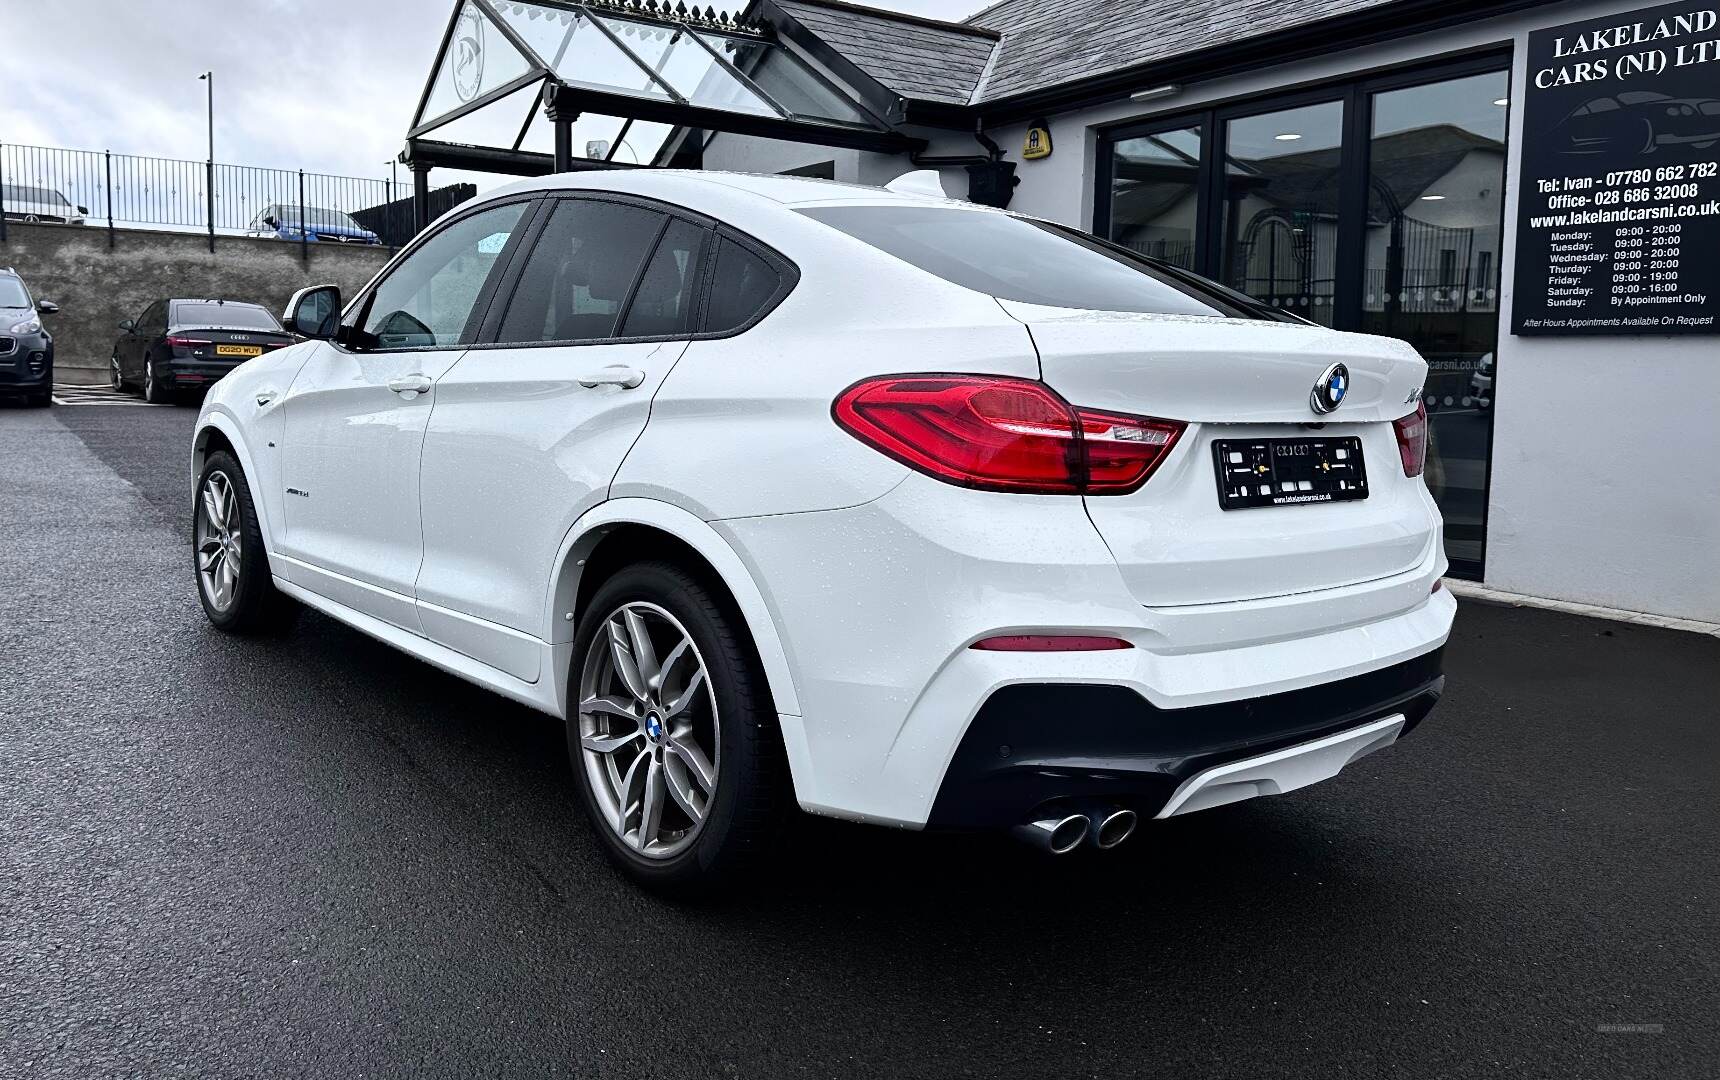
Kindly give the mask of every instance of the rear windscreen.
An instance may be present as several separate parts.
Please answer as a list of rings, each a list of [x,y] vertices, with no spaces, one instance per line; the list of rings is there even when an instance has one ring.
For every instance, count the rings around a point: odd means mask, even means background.
[[[881,204],[802,208],[797,211],[952,283],[1003,299],[1064,308],[1292,321],[1293,317],[1186,271],[1170,267],[1070,228],[1001,213],[950,207]]]
[[[265,309],[255,305],[236,303],[215,304],[211,303],[181,302],[175,306],[174,323],[180,326],[200,326],[212,328],[238,328],[268,330],[280,330],[281,326],[274,316]]]

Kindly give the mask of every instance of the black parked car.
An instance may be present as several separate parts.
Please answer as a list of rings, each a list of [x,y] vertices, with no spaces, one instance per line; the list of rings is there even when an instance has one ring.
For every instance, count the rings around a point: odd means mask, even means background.
[[[124,334],[116,341],[110,363],[110,380],[117,391],[139,386],[145,399],[152,403],[166,402],[176,390],[208,387],[246,360],[292,343],[297,339],[284,330],[274,314],[259,305],[244,302],[201,299],[164,299],[151,303],[137,319],[127,319],[119,325]]]
[[[54,347],[42,317],[58,312],[58,306],[51,301],[34,299],[16,271],[0,267],[0,394],[21,396],[29,406],[46,406],[51,403]]]

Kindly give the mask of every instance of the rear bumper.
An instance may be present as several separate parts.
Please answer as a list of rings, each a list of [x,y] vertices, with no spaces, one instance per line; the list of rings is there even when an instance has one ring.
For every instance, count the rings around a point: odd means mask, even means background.
[[[182,387],[197,387],[211,385],[232,372],[244,360],[224,361],[209,361],[174,359],[158,363],[157,368],[161,379],[172,385]]]
[[[1313,742],[1393,717],[1404,718],[1393,737],[1408,733],[1429,714],[1442,692],[1441,649],[1411,660],[1344,680],[1273,695],[1176,710],[1161,709],[1125,686],[1022,684],[1003,687],[988,698],[966,730],[940,786],[927,825],[966,827],[1010,826],[1045,814],[1063,800],[1099,800],[1129,807],[1144,818],[1218,803],[1197,803],[1198,793],[1184,788],[1205,773],[1207,793],[1221,777],[1217,768]]]
[[[1416,697],[1437,674],[1437,653],[1449,635],[1456,603],[1447,590],[1430,591],[1447,566],[1437,546],[1402,574],[1354,585],[1249,601],[1150,609],[1137,603],[1078,500],[988,493],[950,487],[913,474],[883,498],[850,509],[714,521],[758,582],[784,644],[802,715],[783,715],[782,728],[800,804],[812,812],[908,827],[992,819],[983,785],[962,784],[957,755],[1026,746],[1073,769],[1081,758],[1114,764],[1115,753],[1214,760],[1251,754],[1357,723],[1394,694]],[[1010,633],[1095,634],[1124,638],[1133,648],[1100,652],[1013,653],[971,649],[979,638]],[[1161,761],[1136,767],[1142,811],[1168,797],[1182,773]],[[1046,733],[1040,739],[967,734],[993,714],[1027,716]],[[1254,717],[1262,704],[1296,703],[1293,718],[1211,728],[1224,717]],[[1434,666],[1418,683],[1381,675],[1390,686],[1374,695],[1368,676],[1420,661]],[[1036,797],[1030,792],[1001,799],[1012,807]]]

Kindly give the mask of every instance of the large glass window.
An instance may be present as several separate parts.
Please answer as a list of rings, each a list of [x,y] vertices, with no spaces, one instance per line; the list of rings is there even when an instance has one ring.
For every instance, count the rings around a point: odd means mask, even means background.
[[[1198,234],[1199,181],[1202,131],[1194,125],[1116,142],[1111,163],[1110,239],[1134,251],[1186,269],[1194,269]]]
[[[1333,325],[1337,247],[1339,179],[1342,161],[1344,103],[1336,101],[1231,120],[1227,125],[1222,181],[1225,204],[1225,256],[1223,281],[1245,293],[1324,325]]]
[[[444,346],[467,342],[476,330],[475,305],[528,204],[517,202],[481,211],[445,227],[412,252],[377,288],[366,308],[361,330],[374,347],[390,349]]]
[[[1491,411],[1498,326],[1498,270],[1501,241],[1508,87],[1506,72],[1488,73],[1373,94],[1361,330],[1406,339],[1427,359],[1430,369],[1425,391],[1431,426],[1426,481],[1441,506],[1447,525],[1447,555],[1454,565],[1480,568],[1484,551],[1487,465],[1491,444]]]

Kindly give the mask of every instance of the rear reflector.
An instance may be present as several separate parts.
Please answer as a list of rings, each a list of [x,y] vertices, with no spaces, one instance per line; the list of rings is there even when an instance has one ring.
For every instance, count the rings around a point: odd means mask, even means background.
[[[1133,648],[1128,641],[1116,637],[1098,636],[1027,635],[1004,635],[983,639],[974,643],[970,648],[983,651],[1018,652],[1072,652],[1111,651]]]
[[[1421,475],[1424,469],[1427,445],[1428,417],[1424,401],[1418,401],[1416,411],[1396,420],[1393,424],[1404,472],[1407,477],[1415,477]]]
[[[865,379],[840,394],[831,411],[838,424],[866,444],[918,470],[953,484],[985,490],[1048,494],[1125,494],[1140,488],[1169,453],[1185,427],[1183,422],[1076,409],[1040,382],[1012,377],[955,375],[904,375]]]

